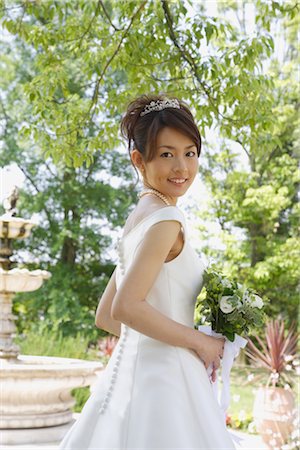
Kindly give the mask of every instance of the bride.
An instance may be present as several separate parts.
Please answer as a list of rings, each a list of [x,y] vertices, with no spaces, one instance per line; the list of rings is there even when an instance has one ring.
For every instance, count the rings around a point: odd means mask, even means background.
[[[177,200],[187,192],[198,172],[201,143],[201,137],[189,107],[181,100],[160,95],[143,95],[129,104],[121,123],[122,134],[128,141],[128,148],[131,161],[142,177],[143,187],[137,205],[126,221],[118,247],[119,261],[100,300],[96,313],[96,326],[120,337],[112,355],[84,408],[79,418],[65,436],[59,448],[72,450],[175,449],[231,450],[235,448],[225,424],[223,416],[212,389],[223,353],[225,340],[207,335],[195,329],[193,319],[196,299],[202,288],[204,264],[188,241],[188,231],[182,211],[177,208]],[[207,374],[206,369],[211,363],[213,367],[211,378]]]

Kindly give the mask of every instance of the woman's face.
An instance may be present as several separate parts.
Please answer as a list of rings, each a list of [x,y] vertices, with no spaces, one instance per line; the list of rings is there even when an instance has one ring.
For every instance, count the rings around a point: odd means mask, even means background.
[[[141,157],[141,153],[136,150],[132,151],[140,154],[133,155],[133,161],[138,167],[142,173],[145,187],[150,188],[154,188],[163,194],[169,199],[171,204],[176,204],[177,198],[185,194],[185,193],[191,185],[198,171],[199,164],[198,163],[197,148],[194,142],[190,138],[173,128],[165,127],[158,133],[157,140],[157,145],[155,155],[151,161],[145,162]]]

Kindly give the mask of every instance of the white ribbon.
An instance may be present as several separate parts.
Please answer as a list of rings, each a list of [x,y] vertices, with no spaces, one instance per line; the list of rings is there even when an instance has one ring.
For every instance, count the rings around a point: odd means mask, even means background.
[[[224,348],[223,357],[220,362],[221,377],[223,385],[221,394],[218,395],[218,378],[217,376],[215,382],[211,381],[214,394],[219,404],[222,411],[223,411],[225,423],[226,423],[226,413],[230,403],[230,372],[233,365],[234,359],[238,356],[240,349],[245,347],[248,341],[244,338],[237,334],[235,334],[235,338],[233,342],[230,341],[224,336],[220,333],[213,331],[210,325],[198,325],[198,330],[208,335],[215,337],[221,337],[225,338],[225,343]],[[211,364],[207,369],[208,376],[211,377],[213,369]]]

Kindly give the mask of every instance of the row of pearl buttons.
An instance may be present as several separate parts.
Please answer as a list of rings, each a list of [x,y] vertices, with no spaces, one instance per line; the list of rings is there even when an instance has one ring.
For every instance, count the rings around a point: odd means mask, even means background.
[[[121,340],[118,344],[119,348],[118,349],[118,353],[116,357],[116,361],[112,371],[109,387],[100,406],[99,411],[100,415],[104,413],[107,407],[115,385],[117,379],[119,367],[122,357],[122,355],[127,337],[128,333],[128,329],[126,325],[124,325],[124,332]],[[119,265],[122,275],[126,274],[125,273],[125,269],[123,252],[121,239],[119,239],[117,245],[119,260]]]

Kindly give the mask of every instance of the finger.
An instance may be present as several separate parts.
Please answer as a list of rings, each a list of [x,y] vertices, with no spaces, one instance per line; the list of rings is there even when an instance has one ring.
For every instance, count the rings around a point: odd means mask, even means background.
[[[216,370],[214,366],[212,373],[211,378],[214,383],[216,380]]]
[[[214,381],[214,378],[215,370],[213,365],[212,371],[210,375],[211,380]]]
[[[220,366],[220,358],[219,358],[215,361],[214,362],[214,369],[218,369]]]

